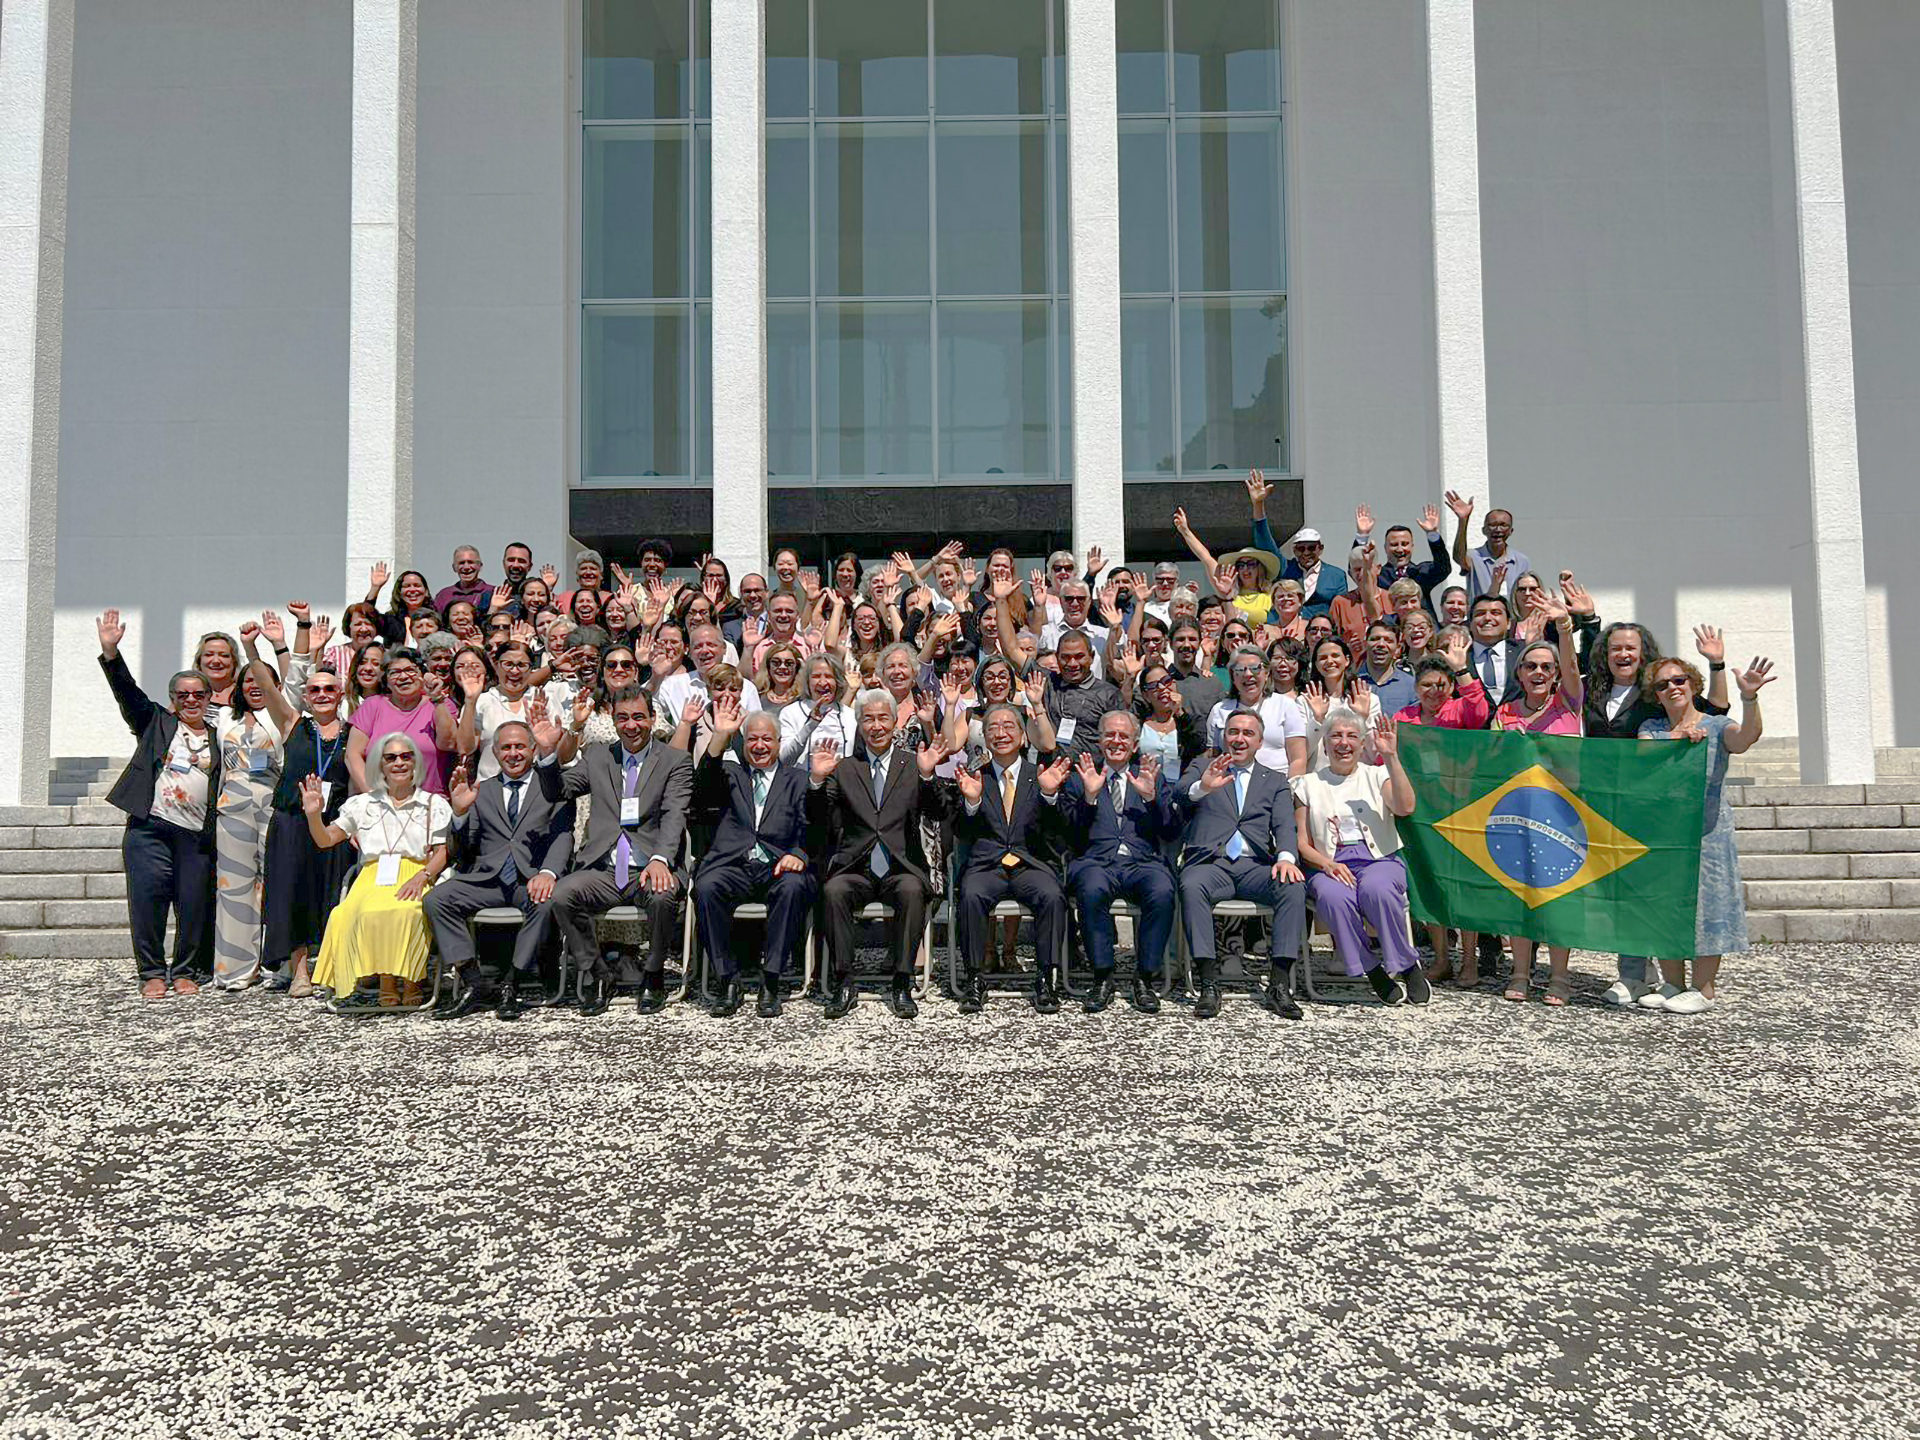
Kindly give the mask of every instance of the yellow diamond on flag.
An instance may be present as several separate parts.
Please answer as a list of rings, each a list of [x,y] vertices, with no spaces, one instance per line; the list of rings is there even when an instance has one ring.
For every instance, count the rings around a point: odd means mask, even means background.
[[[1434,828],[1475,865],[1534,910],[1613,873],[1648,853],[1646,847],[1598,814],[1542,765],[1535,764],[1509,778],[1488,794],[1435,824]]]

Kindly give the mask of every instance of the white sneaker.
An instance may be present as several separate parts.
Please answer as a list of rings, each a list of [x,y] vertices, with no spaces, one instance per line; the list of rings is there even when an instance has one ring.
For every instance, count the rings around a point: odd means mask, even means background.
[[[1638,1004],[1646,1008],[1657,1010],[1665,1010],[1671,1007],[1669,1002],[1683,993],[1682,987],[1671,984],[1662,984],[1658,990],[1651,990],[1638,998]]]
[[[1669,1013],[1690,1015],[1703,1013],[1713,1006],[1713,1000],[1695,989],[1689,988],[1681,991],[1666,1002],[1665,1009]]]
[[[1623,979],[1617,980],[1603,992],[1602,998],[1605,1003],[1615,1006],[1626,1006],[1634,1004],[1637,998],[1635,990],[1628,982]]]

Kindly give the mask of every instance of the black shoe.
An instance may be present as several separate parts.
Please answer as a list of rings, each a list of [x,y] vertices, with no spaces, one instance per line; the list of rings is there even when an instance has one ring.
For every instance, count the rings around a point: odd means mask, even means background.
[[[737,1013],[743,1001],[744,992],[736,973],[725,978],[711,1007],[710,1014],[716,1018],[728,1018]]]
[[[1271,965],[1267,993],[1265,998],[1266,1008],[1282,1018],[1294,1020],[1304,1019],[1303,1012],[1294,997],[1293,986],[1292,966],[1276,962]]]
[[[1500,973],[1504,957],[1504,948],[1500,937],[1483,933],[1478,936],[1477,946],[1478,952],[1479,972],[1485,974],[1496,974]]]
[[[644,977],[637,1001],[637,1008],[640,1014],[655,1014],[663,1011],[666,1005],[666,1000],[663,975],[658,974],[650,974]]]
[[[1035,1013],[1046,1015],[1056,1014],[1060,1007],[1059,998],[1052,975],[1043,971],[1036,977],[1030,998]]]
[[[519,981],[517,973],[510,970],[502,986],[499,1000],[494,1011],[496,1018],[505,1021],[515,1021],[522,1017],[526,1008],[521,1000],[519,992]]]
[[[857,1002],[857,991],[850,975],[840,979],[830,992],[824,1011],[825,1017],[830,1020],[842,1019],[854,1009]]]
[[[600,973],[587,978],[578,1011],[583,1017],[592,1018],[606,1013],[610,1007],[613,987],[610,974]]]
[[[782,1013],[782,981],[780,976],[772,972],[763,971],[760,991],[755,1014],[760,1018],[767,1019],[776,1018]]]
[[[490,1008],[480,989],[471,982],[456,980],[454,990],[448,1000],[444,1001],[432,1013],[435,1020],[454,1020],[481,1013]]]
[[[1396,1006],[1406,1002],[1407,995],[1398,981],[1381,966],[1377,965],[1366,971],[1366,977],[1371,987],[1382,1003],[1388,1006]]]
[[[980,1013],[985,1003],[985,984],[978,976],[962,977],[958,989],[958,1009],[960,1014],[967,1015]]]
[[[1087,1014],[1097,1014],[1108,1008],[1116,997],[1116,987],[1110,970],[1096,973],[1091,987],[1083,1003],[1083,1011]]]
[[[1399,977],[1400,982],[1403,986],[1407,1003],[1415,1005],[1424,1005],[1429,1003],[1432,997],[1432,988],[1420,964],[1416,962],[1414,966]]]
[[[1144,1014],[1158,1014],[1162,1005],[1156,986],[1156,976],[1137,975],[1132,983],[1131,1002],[1134,1008]]]
[[[911,982],[896,981],[891,990],[889,1004],[892,1012],[898,1019],[911,1020],[917,1017],[918,1008],[912,992]]]
[[[1203,1020],[1217,1017],[1221,1008],[1221,993],[1217,977],[1211,974],[1204,974],[1199,977],[1197,985],[1197,996],[1192,1012],[1195,1019]]]

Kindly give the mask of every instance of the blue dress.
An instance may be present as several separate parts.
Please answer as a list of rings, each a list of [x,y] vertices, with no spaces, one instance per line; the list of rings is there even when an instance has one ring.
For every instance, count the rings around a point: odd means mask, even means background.
[[[1696,922],[1696,955],[1723,955],[1747,951],[1749,946],[1732,815],[1724,789],[1730,758],[1723,737],[1735,724],[1727,716],[1705,716],[1702,721],[1708,736],[1702,743],[1710,747],[1706,777]],[[1641,739],[1666,738],[1672,729],[1665,715],[1644,721],[1638,733]]]

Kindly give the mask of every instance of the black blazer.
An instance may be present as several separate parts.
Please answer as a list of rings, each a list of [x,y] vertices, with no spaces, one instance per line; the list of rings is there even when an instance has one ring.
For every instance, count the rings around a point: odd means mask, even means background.
[[[968,815],[964,803],[955,797],[954,830],[956,849],[966,854],[965,871],[989,870],[999,867],[1004,856],[1010,853],[1029,864],[1051,869],[1052,851],[1063,835],[1060,801],[1048,805],[1040,795],[1035,764],[1024,756],[1020,759],[1011,819],[1004,811],[997,773],[990,759],[981,766],[984,789],[979,809]]]
[[[565,874],[572,856],[575,807],[571,801],[553,801],[533,772],[525,774],[517,823],[508,823],[504,775],[496,775],[477,785],[475,802],[465,814],[455,816],[448,833],[459,875],[485,883],[498,879],[506,854],[511,853],[520,878],[527,881],[544,869],[557,877]]]
[[[1159,859],[1163,842],[1179,838],[1181,830],[1181,815],[1175,803],[1173,785],[1164,774],[1159,777],[1154,798],[1150,801],[1139,795],[1129,782],[1123,787],[1121,812],[1117,816],[1105,790],[1093,797],[1086,796],[1077,772],[1063,786],[1059,801],[1063,824],[1071,835],[1084,840],[1084,857],[1108,866],[1119,860],[1118,847],[1124,843],[1134,859]]]
[[[931,887],[928,863],[919,835],[919,822],[924,818],[937,820],[945,816],[946,800],[939,781],[922,780],[916,757],[898,742],[890,750],[883,804],[876,810],[872,796],[870,766],[865,758],[843,758],[820,786],[809,785],[806,803],[809,820],[829,833],[827,876],[865,869],[876,839],[884,843],[892,862],[905,868]]]
[[[757,844],[764,844],[776,859],[785,854],[807,861],[807,780],[801,768],[776,761],[761,823],[755,828],[751,767],[705,754],[694,775],[694,807],[697,812],[718,813],[718,825],[710,848],[700,863],[729,864],[746,858]]]
[[[1519,698],[1522,692],[1517,676],[1518,660],[1525,646],[1519,642],[1509,639],[1502,642],[1505,658],[1504,663],[1505,673],[1503,690],[1497,696],[1487,686],[1490,711]],[[1466,666],[1475,678],[1482,678],[1479,663],[1479,642],[1471,640]]]
[[[1175,785],[1175,802],[1188,819],[1182,863],[1221,860],[1236,829],[1249,843],[1245,855],[1271,864],[1282,851],[1298,856],[1294,798],[1286,775],[1256,762],[1252,768],[1244,809],[1235,810],[1235,789],[1231,783],[1211,792],[1203,792],[1197,801],[1188,798],[1194,785],[1198,783],[1209,762],[1204,758],[1195,761]]]
[[[147,696],[134,680],[122,656],[116,654],[112,659],[102,656],[99,660],[122,714],[137,743],[135,752],[107,797],[108,803],[137,819],[149,819],[156,782],[180,725],[177,717]],[[211,846],[217,819],[217,802],[222,780],[221,747],[213,736],[212,707],[209,703],[208,733],[211,745],[207,814],[201,833],[203,845]]]

